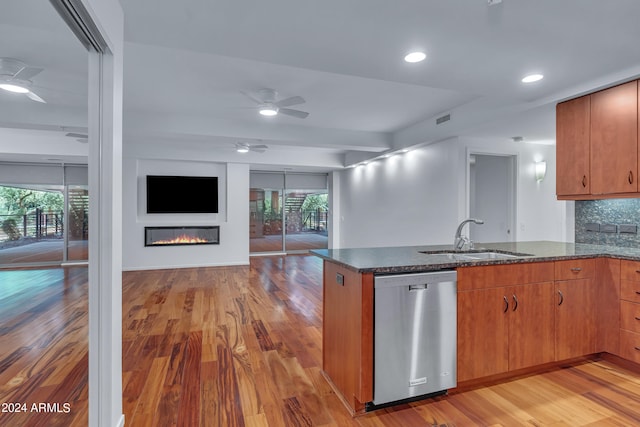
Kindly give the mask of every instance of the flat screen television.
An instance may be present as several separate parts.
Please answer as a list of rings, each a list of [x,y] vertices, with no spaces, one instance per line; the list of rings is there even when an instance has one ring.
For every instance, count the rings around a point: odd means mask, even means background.
[[[188,176],[170,176],[148,175],[146,179],[147,199],[147,214],[192,213],[218,213],[218,177]]]

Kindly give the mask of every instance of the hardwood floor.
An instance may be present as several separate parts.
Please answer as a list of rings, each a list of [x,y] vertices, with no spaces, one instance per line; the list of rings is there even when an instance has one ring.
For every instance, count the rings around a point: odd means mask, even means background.
[[[325,234],[308,232],[286,234],[286,245],[287,251],[306,251],[314,249],[326,249],[328,244],[328,238]],[[254,237],[250,238],[250,253],[277,252],[282,252],[282,235],[266,235],[259,237]]]
[[[15,265],[22,263],[49,263],[60,262],[63,260],[64,242],[62,239],[46,239],[20,246],[10,247],[0,247],[0,268],[7,268],[11,269]],[[68,261],[80,261],[88,259],[88,240],[76,240],[74,241],[69,241]]]
[[[321,375],[321,260],[308,256],[252,258],[250,267],[211,268],[124,273],[124,318],[124,406],[128,425],[229,426],[487,426],[542,425],[565,426],[636,425],[640,423],[640,376],[604,361],[589,362],[488,387],[369,413],[353,420]]]
[[[87,375],[88,363],[87,272],[87,268],[57,268],[8,271],[0,271],[0,426],[87,426]],[[14,412],[17,408],[22,412]]]
[[[235,267],[127,272],[123,275],[123,401],[127,426],[404,426],[640,426],[640,374],[604,360],[591,361],[482,388],[381,410],[352,419],[321,374],[321,260],[310,256],[252,258],[250,267]],[[36,413],[14,414],[0,412],[0,426],[85,426],[87,421],[86,294],[86,268],[0,271],[0,404],[15,402],[71,402],[70,413],[40,414]]]

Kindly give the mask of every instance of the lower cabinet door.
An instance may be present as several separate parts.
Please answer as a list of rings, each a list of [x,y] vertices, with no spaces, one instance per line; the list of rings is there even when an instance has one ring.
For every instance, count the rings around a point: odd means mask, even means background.
[[[506,288],[487,289],[458,292],[457,306],[458,310],[457,362],[457,377],[459,382],[501,373],[508,371],[509,349],[508,323],[510,303],[506,296]]]
[[[596,353],[595,294],[594,283],[592,279],[577,279],[566,281],[557,281],[555,287],[556,291],[555,304],[556,332],[555,336],[556,352],[556,361],[564,360]]]
[[[553,282],[540,283],[521,285],[508,288],[511,299],[509,331],[509,371],[543,364],[554,361],[555,354],[554,335],[555,324],[554,319],[554,308],[553,304],[554,286]]]

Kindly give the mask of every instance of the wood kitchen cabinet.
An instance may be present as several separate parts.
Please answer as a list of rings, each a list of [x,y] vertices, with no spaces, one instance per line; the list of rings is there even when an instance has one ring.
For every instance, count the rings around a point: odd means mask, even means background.
[[[591,99],[589,95],[557,104],[556,109],[556,160],[557,164],[556,193],[559,196],[586,195],[591,194],[590,159],[590,117]]]
[[[502,301],[506,296],[506,288],[500,287],[498,288],[486,289],[458,292],[458,339],[457,350],[458,359],[457,370],[457,380],[461,381],[488,376],[508,371],[509,344],[508,329],[508,316],[504,310],[509,302]]]
[[[637,80],[595,93],[591,95],[591,148],[590,152],[591,170],[591,194],[634,193],[638,191],[638,149],[637,145],[638,121],[638,85]]]
[[[457,373],[459,382],[546,363],[554,360],[554,309],[553,305],[554,285],[553,263],[532,263],[458,268],[458,358]]]
[[[621,260],[620,275],[621,278],[620,287],[620,356],[633,362],[640,363],[640,262]]]
[[[639,88],[637,80],[557,104],[556,109],[556,193],[559,200],[580,200],[619,197],[640,197],[638,184],[639,164],[638,136],[639,116],[638,108]]]
[[[597,332],[595,299],[597,295],[594,278],[596,270],[596,259],[581,259],[577,260],[555,261],[555,268],[555,349],[557,361],[588,355],[596,352],[596,336]]]
[[[365,403],[373,400],[373,273],[356,273],[339,265],[325,260],[323,272],[323,369],[354,413],[363,412]]]

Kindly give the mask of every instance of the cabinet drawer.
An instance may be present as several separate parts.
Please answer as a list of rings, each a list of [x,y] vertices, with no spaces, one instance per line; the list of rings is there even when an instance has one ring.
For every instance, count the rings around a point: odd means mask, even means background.
[[[621,280],[640,281],[640,262],[635,261],[621,260]]]
[[[620,330],[620,356],[628,360],[638,363],[640,363],[640,334],[624,330]]]
[[[634,281],[625,280],[621,280],[620,298],[623,300],[640,303],[640,282]]]
[[[468,267],[462,267],[457,269],[458,275],[458,291],[478,289],[482,289],[523,284],[547,282],[554,280],[554,269],[553,262],[540,262],[538,263],[530,263],[504,264]]]
[[[620,328],[626,330],[635,332],[640,334],[640,304],[638,304],[626,301],[621,301],[621,310],[620,317],[621,321]]]
[[[567,280],[576,279],[593,278],[595,274],[595,259],[576,259],[574,260],[566,260],[554,262],[555,280]]]

